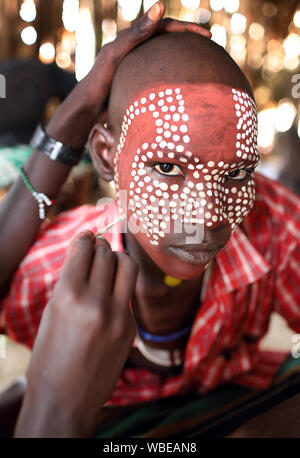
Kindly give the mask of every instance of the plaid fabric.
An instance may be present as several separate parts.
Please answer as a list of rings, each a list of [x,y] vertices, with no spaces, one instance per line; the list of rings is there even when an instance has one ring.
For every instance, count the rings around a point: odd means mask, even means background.
[[[123,405],[148,401],[179,394],[185,394],[195,389],[198,393],[206,393],[227,382],[258,389],[267,389],[287,353],[259,351],[259,341],[267,331],[271,312],[276,311],[287,320],[290,327],[300,334],[300,200],[280,184],[256,173],[256,202],[253,209],[245,221],[235,231],[227,244],[217,255],[205,295],[194,321],[193,328],[186,348],[183,369],[179,375],[161,375],[144,368],[133,368],[125,367],[114,392],[107,405]],[[85,206],[59,215],[55,221],[43,224],[38,237],[14,276],[10,292],[1,304],[2,309],[0,325],[11,338],[32,347],[43,309],[50,297],[69,244],[74,234],[84,229],[99,230],[114,219],[116,214],[116,204],[99,208]],[[120,229],[115,227],[105,234],[113,250],[123,251]]]

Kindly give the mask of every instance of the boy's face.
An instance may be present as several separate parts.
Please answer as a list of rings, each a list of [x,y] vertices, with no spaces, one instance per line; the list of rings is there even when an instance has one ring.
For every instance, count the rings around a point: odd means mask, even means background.
[[[120,205],[126,211],[128,227],[144,250],[163,271],[177,278],[188,279],[200,275],[207,264],[227,242],[233,230],[246,217],[253,205],[255,189],[251,174],[259,159],[257,148],[257,119],[255,102],[248,94],[240,90],[217,84],[194,85],[190,84],[175,85],[157,85],[139,95],[128,108],[124,116],[120,140],[115,157],[115,179]]]

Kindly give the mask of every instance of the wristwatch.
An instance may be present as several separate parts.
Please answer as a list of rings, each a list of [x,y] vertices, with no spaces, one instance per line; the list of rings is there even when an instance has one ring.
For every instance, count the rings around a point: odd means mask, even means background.
[[[34,133],[30,143],[32,147],[37,148],[41,152],[48,156],[52,160],[58,161],[65,164],[70,165],[76,165],[80,160],[83,153],[83,149],[76,149],[70,146],[64,144],[48,136],[45,130],[45,125],[40,123]]]

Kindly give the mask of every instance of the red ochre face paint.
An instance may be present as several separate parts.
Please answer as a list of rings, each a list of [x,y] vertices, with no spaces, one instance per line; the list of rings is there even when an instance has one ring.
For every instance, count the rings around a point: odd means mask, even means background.
[[[196,85],[192,84],[176,85],[160,85],[146,90],[135,99],[125,112],[122,125],[122,131],[115,157],[115,182],[120,205],[127,213],[129,228],[144,249],[160,268],[171,275],[187,278],[203,271],[205,264],[196,266],[182,261],[175,262],[167,248],[173,240],[180,240],[180,245],[185,245],[184,236],[187,226],[216,232],[220,226],[227,227],[227,239],[218,245],[224,245],[237,225],[247,216],[253,205],[255,196],[254,181],[251,175],[259,160],[257,148],[257,112],[254,100],[244,91],[217,84]],[[125,193],[128,203],[120,202],[121,194]],[[182,226],[181,237],[177,233],[174,239],[174,232],[180,232],[178,225]],[[172,261],[176,266],[169,266]]]

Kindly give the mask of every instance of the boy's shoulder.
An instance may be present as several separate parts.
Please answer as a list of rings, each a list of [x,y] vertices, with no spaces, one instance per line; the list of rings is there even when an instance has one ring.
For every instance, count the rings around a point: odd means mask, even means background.
[[[256,192],[255,202],[253,208],[247,218],[242,222],[241,227],[248,237],[251,242],[258,250],[262,254],[268,254],[269,260],[272,264],[280,262],[289,253],[298,246],[300,248],[300,198],[280,183],[261,174],[256,172],[255,176]]]
[[[256,189],[256,197],[253,212],[253,217],[263,213],[266,218],[270,218],[273,224],[284,227],[287,230],[292,230],[295,236],[299,237],[300,225],[300,198],[280,183],[257,172],[255,177]]]

